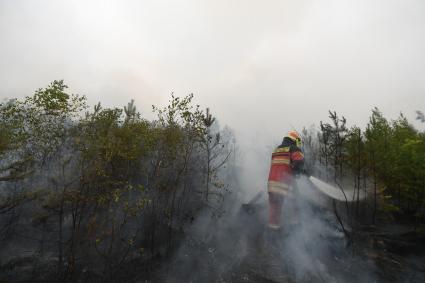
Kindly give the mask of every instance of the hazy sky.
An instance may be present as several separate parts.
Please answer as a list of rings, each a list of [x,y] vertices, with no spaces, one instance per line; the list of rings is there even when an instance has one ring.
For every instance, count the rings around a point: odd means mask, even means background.
[[[211,108],[221,122],[234,128],[240,139],[261,145],[280,140],[283,134],[292,127],[298,128],[327,119],[327,109],[335,110],[348,118],[349,122],[364,125],[367,121],[371,108],[378,106],[388,118],[395,118],[401,110],[413,122],[417,108],[425,111],[425,0],[325,0],[321,1],[285,0],[180,0],[118,1],[0,0],[0,98],[30,95],[35,89],[46,86],[53,79],[64,79],[73,92],[87,95],[91,104],[99,101],[108,106],[124,105],[133,97],[144,116],[150,117],[151,104],[165,104],[173,91],[178,95],[195,94],[196,102]]]

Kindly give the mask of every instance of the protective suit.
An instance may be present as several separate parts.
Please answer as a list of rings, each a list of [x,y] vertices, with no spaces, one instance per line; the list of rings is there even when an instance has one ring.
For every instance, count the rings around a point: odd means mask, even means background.
[[[279,230],[281,226],[281,215],[283,199],[293,193],[293,180],[295,175],[302,172],[303,168],[304,158],[301,148],[301,136],[296,132],[291,130],[283,139],[282,144],[277,147],[272,154],[270,170],[268,180],[269,208],[269,215],[268,226],[272,229]]]

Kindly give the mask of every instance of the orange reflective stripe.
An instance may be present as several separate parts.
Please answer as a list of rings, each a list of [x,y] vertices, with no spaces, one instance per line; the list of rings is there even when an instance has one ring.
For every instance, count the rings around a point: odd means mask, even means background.
[[[276,148],[274,152],[274,153],[289,152],[290,150],[290,148],[288,147],[283,147],[279,148]]]
[[[273,181],[269,181],[268,184],[268,192],[280,194],[286,196],[284,195],[288,195],[290,192],[290,186],[287,184],[280,182]]]
[[[290,159],[290,155],[289,154],[287,155],[276,155],[271,158],[274,160],[280,159],[284,160],[288,160]]]
[[[273,159],[272,162],[272,164],[285,164],[289,165],[290,164],[290,160],[288,159]]]
[[[268,181],[268,186],[271,187],[275,187],[283,189],[289,189],[289,185],[285,183],[281,182],[273,181]]]

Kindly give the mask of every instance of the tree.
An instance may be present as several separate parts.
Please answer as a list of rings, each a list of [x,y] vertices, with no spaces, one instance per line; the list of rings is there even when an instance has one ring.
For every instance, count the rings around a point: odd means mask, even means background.
[[[343,174],[344,154],[344,144],[347,138],[346,120],[344,117],[340,118],[339,117],[336,112],[329,111],[329,118],[331,119],[331,123],[325,123],[321,122],[320,125],[321,131],[319,139],[323,145],[321,150],[322,160],[324,159],[324,163],[326,170],[328,170],[328,166],[332,164],[333,178],[334,183],[340,183],[342,179]]]
[[[230,143],[233,138],[230,130],[220,128],[208,109],[205,114],[198,105],[192,105],[193,94],[180,98],[173,95],[168,105],[162,108],[152,107],[158,118],[153,121],[143,120],[132,99],[124,108],[103,108],[100,103],[87,110],[85,97],[67,93],[67,86],[61,81],[56,81],[22,100],[11,100],[0,105],[0,226],[2,234],[1,248],[33,244],[34,260],[41,264],[49,261],[48,265],[56,267],[50,276],[60,281],[80,281],[83,269],[101,281],[117,281],[116,274],[122,270],[124,265],[135,260],[147,260],[172,251],[184,235],[187,227],[204,208],[216,214],[222,211],[220,204],[225,195],[224,188],[228,188],[221,178],[231,152]]]
[[[362,177],[364,177],[363,170],[365,170],[366,164],[366,158],[364,140],[363,133],[359,127],[353,126],[348,133],[347,141],[345,147],[347,156],[345,161],[347,165],[351,170],[352,175],[354,180],[354,187],[356,192],[353,196],[353,200],[356,199],[356,209],[355,209],[357,217],[359,216],[360,195],[360,191],[364,182],[362,182]]]
[[[391,158],[390,143],[392,132],[389,122],[382,115],[378,108],[374,108],[365,132],[365,147],[367,152],[368,160],[369,175],[372,177],[373,183],[373,222],[376,223],[376,216],[378,208],[378,196],[387,185],[382,181],[389,179],[392,174],[388,165]]]

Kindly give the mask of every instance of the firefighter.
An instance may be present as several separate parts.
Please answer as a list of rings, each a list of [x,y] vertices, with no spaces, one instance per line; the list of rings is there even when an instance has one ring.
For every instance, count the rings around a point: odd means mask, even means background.
[[[270,170],[268,180],[269,208],[269,215],[268,226],[271,230],[275,230],[279,231],[281,227],[281,217],[282,205],[284,198],[290,196],[294,187],[293,184],[294,175],[301,173],[303,169],[304,156],[301,149],[301,136],[295,131],[290,131],[283,139],[282,143],[276,148],[272,154]]]

